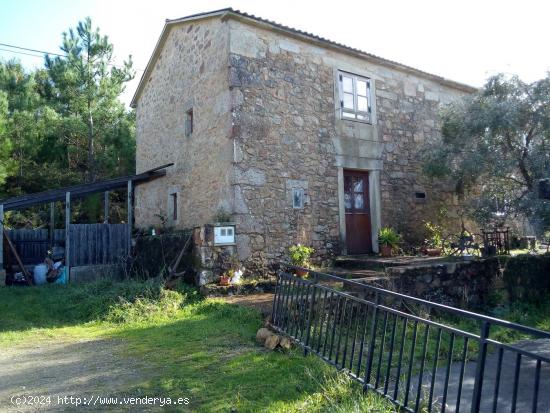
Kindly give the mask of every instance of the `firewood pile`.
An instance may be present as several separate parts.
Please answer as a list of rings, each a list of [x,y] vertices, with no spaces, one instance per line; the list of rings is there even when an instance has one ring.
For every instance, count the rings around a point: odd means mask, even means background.
[[[258,330],[256,337],[257,342],[262,345],[269,350],[281,349],[286,351],[291,349],[292,345],[291,339],[287,336],[281,335],[274,332],[268,328],[264,327]]]

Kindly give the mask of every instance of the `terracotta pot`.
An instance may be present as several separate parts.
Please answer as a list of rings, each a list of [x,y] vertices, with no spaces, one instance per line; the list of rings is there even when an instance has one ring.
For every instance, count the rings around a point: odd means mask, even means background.
[[[220,276],[220,278],[219,285],[224,286],[229,286],[230,284],[230,277],[226,276]]]
[[[384,244],[382,245],[380,245],[380,255],[383,257],[391,257],[392,255],[392,246]]]
[[[441,250],[440,248],[428,248],[427,250],[426,248],[426,253],[428,256],[432,256],[437,257],[435,256],[440,256],[442,251]]]
[[[297,269],[296,268],[295,273],[298,277],[302,277],[302,278],[308,275],[309,272],[307,270]]]

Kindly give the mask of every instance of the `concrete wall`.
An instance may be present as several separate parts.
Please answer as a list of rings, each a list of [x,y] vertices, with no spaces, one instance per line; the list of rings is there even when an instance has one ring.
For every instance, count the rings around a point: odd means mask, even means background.
[[[137,142],[136,167],[137,173],[172,161],[176,164],[168,169],[166,177],[137,187],[135,197],[136,202],[135,221],[138,227],[157,226],[161,224],[159,215],[167,219],[168,224],[180,228],[189,228],[211,221],[219,207],[229,209],[232,202],[229,182],[233,149],[232,142],[229,138],[231,131],[229,91],[227,77],[228,47],[228,25],[217,19],[207,19],[196,22],[182,23],[171,28],[152,73],[145,86],[137,106]],[[191,136],[185,136],[185,113],[192,108],[194,117],[194,129]],[[178,219],[174,223],[170,193],[178,193]]]

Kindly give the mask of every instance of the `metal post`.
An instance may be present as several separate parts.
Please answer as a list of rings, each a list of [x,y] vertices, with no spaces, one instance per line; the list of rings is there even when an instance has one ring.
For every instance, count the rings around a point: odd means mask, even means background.
[[[364,385],[364,391],[367,391],[370,380],[372,369],[373,359],[375,348],[376,336],[378,317],[378,307],[380,303],[380,294],[376,291],[375,300],[375,304],[373,309],[372,318],[372,323],[370,337],[369,349],[367,357],[367,363],[365,372]]]
[[[310,304],[307,319],[306,333],[306,337],[304,349],[304,355],[307,356],[308,352],[308,348],[310,343],[311,327],[311,322],[315,314],[315,305],[316,285],[316,281],[315,279],[311,286],[312,292],[310,300],[309,299]]]
[[[476,369],[476,373],[474,385],[471,412],[474,413],[478,413],[480,408],[482,386],[483,382],[485,365],[487,349],[487,340],[489,336],[489,332],[490,326],[489,322],[483,320],[481,327],[479,344],[479,354]]]
[[[65,207],[65,264],[67,275],[67,279],[70,280],[70,264],[71,266],[70,257],[70,233],[71,211],[71,196],[70,192],[66,192]]]
[[[50,250],[53,246],[54,238],[55,223],[54,218],[55,220],[55,202],[50,202],[50,212],[49,233],[49,244]]]
[[[127,251],[130,255],[131,247],[132,228],[133,222],[133,181],[128,179],[127,190],[127,212],[128,234],[128,242]]]
[[[110,193],[109,191],[105,191],[104,194],[104,224],[108,224],[109,222],[109,197]]]

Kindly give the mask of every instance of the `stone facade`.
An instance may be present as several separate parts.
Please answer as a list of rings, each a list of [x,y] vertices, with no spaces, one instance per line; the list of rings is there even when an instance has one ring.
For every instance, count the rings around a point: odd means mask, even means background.
[[[343,184],[345,169],[368,171],[369,193],[373,249],[377,249],[376,233],[382,225],[395,227],[411,240],[421,238],[419,222],[433,214],[439,203],[452,204],[451,192],[425,181],[421,176],[418,150],[422,144],[439,138],[438,113],[440,106],[474,90],[401,65],[331,45],[307,35],[292,33],[266,22],[243,18],[237,12],[224,15],[174,24],[158,47],[163,58],[155,62],[152,80],[143,79],[137,97],[138,171],[171,161],[176,163],[168,177],[140,187],[137,197],[136,223],[140,226],[155,225],[155,211],[167,211],[166,197],[173,187],[181,191],[180,220],[174,224],[181,227],[202,225],[212,220],[216,210],[222,206],[236,224],[237,252],[247,268],[254,269],[284,257],[289,245],[299,243],[314,246],[319,261],[347,251]],[[338,84],[339,70],[371,79],[371,123],[341,120]],[[181,136],[186,102],[191,99],[196,108],[197,127],[190,140]],[[295,187],[303,191],[304,205],[300,210],[293,207],[292,198]],[[416,192],[425,194],[425,198],[416,198]]]
[[[229,91],[227,73],[228,27],[218,19],[209,19],[196,24],[192,23],[171,27],[161,48],[153,70],[146,79],[142,79],[143,87],[137,109],[137,137],[136,170],[142,171],[171,162],[175,165],[168,168],[166,177],[137,187],[135,197],[135,222],[138,227],[160,226],[164,220],[168,225],[178,228],[191,228],[211,220],[219,208],[230,209],[230,183],[233,147],[229,136],[231,129],[231,119],[229,109]],[[193,109],[193,133],[188,137],[185,130],[186,112]],[[172,194],[177,194],[177,219],[174,220]]]

